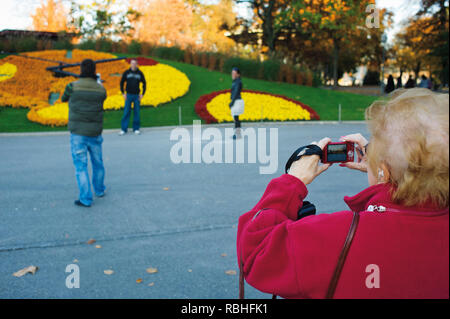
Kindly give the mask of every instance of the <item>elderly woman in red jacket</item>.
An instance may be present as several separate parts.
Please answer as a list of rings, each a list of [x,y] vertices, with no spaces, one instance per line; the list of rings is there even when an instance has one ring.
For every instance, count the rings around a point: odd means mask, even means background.
[[[292,164],[289,173],[271,181],[262,198],[254,208],[239,218],[237,242],[238,261],[242,274],[250,285],[262,291],[288,298],[449,298],[449,105],[448,94],[440,95],[424,89],[413,89],[406,91],[395,92],[391,100],[375,102],[366,112],[366,117],[372,137],[370,143],[359,134],[349,135],[341,139],[354,142],[361,152],[367,151],[359,162],[340,165],[367,172],[369,187],[355,196],[343,198],[350,210],[333,213],[310,216],[297,220],[297,214],[308,192],[307,186],[320,174],[326,171],[329,165],[319,165],[319,155],[304,156]],[[318,143],[322,149],[331,139],[325,138]]]

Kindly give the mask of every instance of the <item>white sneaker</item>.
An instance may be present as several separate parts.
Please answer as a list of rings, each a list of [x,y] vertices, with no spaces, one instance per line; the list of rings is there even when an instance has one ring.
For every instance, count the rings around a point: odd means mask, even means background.
[[[122,136],[126,134],[126,132],[124,131],[120,131],[119,134],[119,136]]]
[[[137,130],[135,131],[134,132],[135,135],[139,135],[142,133],[138,130]]]

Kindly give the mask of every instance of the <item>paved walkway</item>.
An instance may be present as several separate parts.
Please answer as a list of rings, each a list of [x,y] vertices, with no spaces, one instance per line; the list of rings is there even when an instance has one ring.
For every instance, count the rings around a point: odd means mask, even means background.
[[[365,124],[324,124],[286,125],[272,124],[279,128],[279,162],[277,174],[259,175],[259,164],[173,164],[170,159],[170,151],[175,142],[169,140],[171,128],[144,129],[141,136],[128,135],[120,138],[116,132],[104,132],[104,159],[106,170],[107,196],[94,200],[94,205],[89,209],[73,206],[77,190],[70,150],[68,134],[4,135],[0,137],[0,298],[236,298],[238,293],[238,268],[236,260],[235,243],[238,217],[256,204],[271,179],[282,174],[286,160],[297,147],[326,136],[336,140],[342,135],[358,132],[366,133]],[[308,200],[314,202],[322,214],[346,208],[342,196],[355,194],[367,186],[366,177],[361,173],[347,170],[334,165],[310,186]],[[66,288],[66,265],[76,263],[80,270],[80,289]],[[31,265],[40,267],[35,275],[28,274],[17,279],[12,273]],[[248,286],[246,295],[250,298],[270,298]],[[151,274],[145,272],[148,267],[157,268],[158,272]],[[103,270],[114,270],[112,275],[105,275]],[[85,244],[89,239],[97,240],[93,245]],[[236,271],[237,275],[225,273],[230,270]]]

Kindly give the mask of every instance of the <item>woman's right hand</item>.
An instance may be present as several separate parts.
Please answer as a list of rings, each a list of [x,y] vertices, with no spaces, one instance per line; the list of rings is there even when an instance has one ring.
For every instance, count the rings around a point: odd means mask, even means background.
[[[351,134],[346,136],[342,136],[339,141],[346,142],[351,142],[355,143],[356,149],[358,152],[358,162],[350,162],[339,164],[339,166],[357,170],[364,172],[367,172],[366,149],[366,147],[369,143],[367,139],[359,133]]]

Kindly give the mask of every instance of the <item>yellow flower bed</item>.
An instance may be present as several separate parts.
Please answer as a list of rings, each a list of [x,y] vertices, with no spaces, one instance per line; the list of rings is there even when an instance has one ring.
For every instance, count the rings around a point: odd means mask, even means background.
[[[244,92],[241,94],[245,104],[245,111],[240,117],[241,120],[246,121],[257,121],[262,119],[276,121],[303,120],[311,120],[311,116],[310,112],[296,103],[282,97],[262,93]],[[227,92],[218,95],[211,100],[206,106],[208,112],[219,122],[232,122],[233,120],[229,106],[231,99],[231,93]]]
[[[51,106],[37,107],[33,108],[28,112],[27,117],[30,121],[40,123],[44,125],[63,126],[68,123],[68,114],[69,112],[68,103],[57,103]]]
[[[185,74],[170,66],[162,64],[158,64],[153,66],[141,66],[140,69],[143,72],[147,82],[147,91],[141,102],[142,105],[151,106],[155,107],[161,104],[169,102],[179,97],[184,95],[188,92],[190,85],[190,81]],[[117,90],[116,94],[107,98],[103,107],[107,110],[110,109],[120,109],[124,107],[124,100],[120,90]]]
[[[7,63],[3,63],[5,64],[0,65],[0,81],[4,81],[9,79],[13,77],[17,71],[17,67],[13,64]]]

